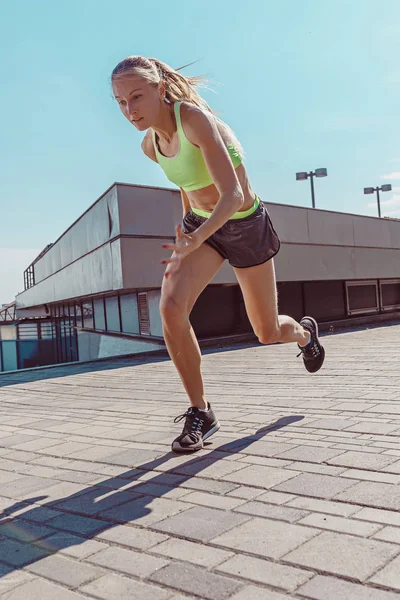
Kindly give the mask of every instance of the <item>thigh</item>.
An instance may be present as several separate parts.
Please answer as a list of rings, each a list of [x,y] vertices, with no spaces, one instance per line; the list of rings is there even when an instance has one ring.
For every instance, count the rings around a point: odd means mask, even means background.
[[[274,264],[273,258],[263,264],[246,268],[235,268],[234,270],[244,298],[247,315],[256,334],[260,331],[267,329],[273,330],[279,328],[277,300],[277,294]]]
[[[224,259],[219,253],[206,243],[203,243],[200,247],[183,259],[177,271],[170,274],[168,278],[163,278],[161,294],[161,304],[168,302],[172,302],[183,310],[188,311],[190,313],[198,297],[203,290],[222,266]]]

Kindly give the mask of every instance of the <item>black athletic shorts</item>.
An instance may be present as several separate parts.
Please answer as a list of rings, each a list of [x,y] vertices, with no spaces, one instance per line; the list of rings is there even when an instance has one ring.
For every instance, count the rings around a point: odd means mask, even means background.
[[[230,219],[218,230],[208,238],[205,242],[213,248],[235,268],[246,268],[262,264],[275,256],[280,248],[280,240],[274,228],[265,205],[261,202],[253,213],[243,218]],[[189,234],[195,231],[206,221],[207,217],[200,216],[190,210],[183,219],[182,228],[185,234]]]

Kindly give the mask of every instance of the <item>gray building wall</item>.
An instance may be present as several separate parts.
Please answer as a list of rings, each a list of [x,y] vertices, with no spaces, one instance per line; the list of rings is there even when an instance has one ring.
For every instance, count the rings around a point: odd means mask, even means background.
[[[165,240],[173,238],[175,225],[182,217],[180,194],[174,190],[119,184],[115,184],[76,221],[35,265],[36,285],[18,295],[16,299],[17,310],[69,299],[127,289],[160,289],[164,268],[159,262],[167,253],[160,247]],[[278,281],[300,281],[343,280],[400,277],[400,221],[395,221],[278,204],[266,203],[276,230],[282,241],[281,250],[275,260]],[[211,283],[236,283],[232,269],[226,262]],[[150,305],[153,313],[154,331],[161,331],[155,315],[158,292],[154,292]]]

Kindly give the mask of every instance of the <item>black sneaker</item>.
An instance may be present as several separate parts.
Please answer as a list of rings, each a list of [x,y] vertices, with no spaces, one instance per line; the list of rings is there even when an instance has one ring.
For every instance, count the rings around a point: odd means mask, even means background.
[[[316,321],[311,317],[303,317],[300,322],[301,326],[310,333],[310,342],[305,346],[298,345],[300,352],[297,356],[303,355],[304,364],[307,370],[311,373],[317,372],[322,366],[325,356],[325,351],[318,338],[318,326]]]
[[[176,423],[186,417],[186,419],[182,434],[175,439],[172,444],[172,450],[175,452],[193,452],[203,448],[203,441],[205,440],[220,429],[220,425],[209,403],[208,404],[209,411],[205,412],[200,410],[196,407],[191,407],[183,414],[175,418],[174,421]]]

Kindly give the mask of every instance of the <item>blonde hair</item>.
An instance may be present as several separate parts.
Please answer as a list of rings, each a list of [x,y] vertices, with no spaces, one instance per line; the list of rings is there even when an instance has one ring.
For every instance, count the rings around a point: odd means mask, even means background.
[[[119,63],[117,65],[112,72],[111,79],[111,83],[115,80],[123,77],[126,75],[133,74],[141,77],[151,84],[156,85],[163,81],[165,82],[166,98],[170,103],[184,101],[193,104],[205,111],[210,112],[230,136],[237,149],[244,155],[243,149],[233,130],[223,121],[219,118],[205,100],[201,97],[196,88],[201,86],[204,87],[207,82],[206,78],[202,76],[195,76],[187,77],[178,72],[191,64],[175,69],[163,62],[155,58],[149,58],[138,55],[134,55],[126,58]]]

